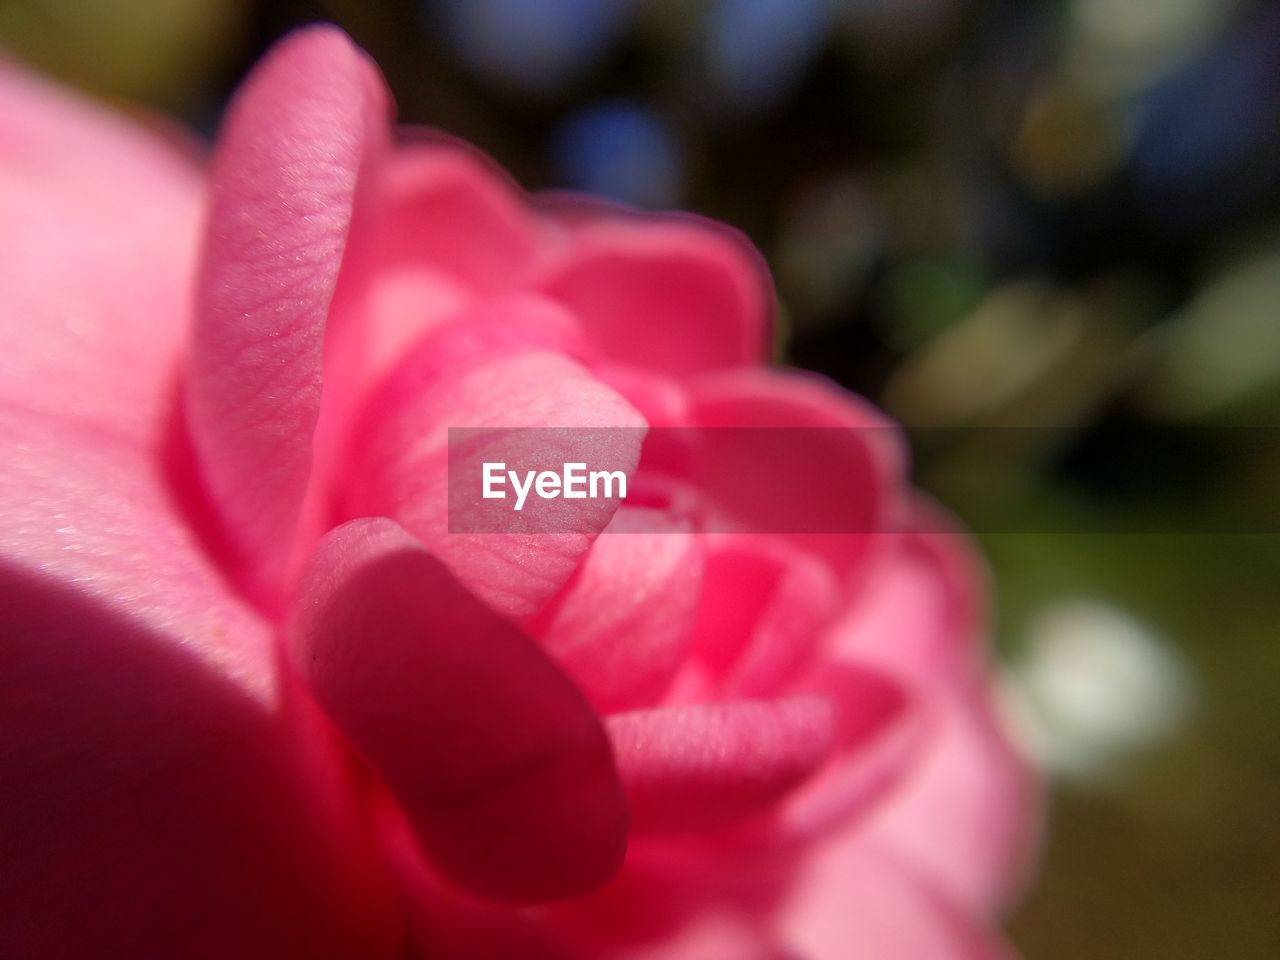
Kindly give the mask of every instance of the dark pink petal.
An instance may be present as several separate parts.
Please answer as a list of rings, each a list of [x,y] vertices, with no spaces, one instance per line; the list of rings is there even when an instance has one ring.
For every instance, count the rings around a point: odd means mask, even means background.
[[[535,630],[544,648],[581,687],[599,712],[610,713],[651,704],[661,696],[679,666],[690,637],[702,578],[702,556],[698,538],[684,525],[657,511],[623,506],[593,544],[566,591],[541,618]]]
[[[561,589],[618,506],[618,498],[532,501],[527,514],[513,514],[511,500],[476,501],[476,515],[456,503],[450,518],[449,427],[486,430],[475,444],[454,449],[454,477],[477,499],[480,489],[480,463],[490,460],[518,470],[523,459],[557,471],[570,461],[633,475],[645,432],[644,422],[628,403],[558,351],[531,349],[535,344],[559,345],[573,330],[559,327],[564,311],[532,298],[511,298],[492,305],[516,336],[484,323],[453,323],[418,346],[376,393],[354,432],[341,501],[345,517],[380,515],[393,517],[427,545],[475,593],[500,612],[516,617],[529,617]],[[526,518],[540,526],[521,527]]]
[[[836,741],[838,718],[832,704],[820,696],[773,701],[740,701],[661,708],[611,716],[607,724],[632,812],[634,830],[667,832],[708,829],[766,809],[822,765]]]
[[[514,909],[507,903],[480,898],[450,882],[422,855],[412,827],[389,794],[382,790],[372,795],[373,816],[385,850],[399,880],[409,915],[409,948],[399,960],[439,960],[443,958],[464,958],[473,960],[584,960],[580,952],[571,948],[540,912]]]
[[[600,723],[578,691],[528,638],[469,594],[437,559],[391,521],[368,519],[341,526],[322,541],[304,574],[293,633],[294,656],[323,706],[396,797],[425,853],[444,874],[477,893],[506,900],[541,901],[582,893],[604,882],[618,869],[626,845],[626,810],[609,744]]]
[[[284,39],[254,70],[229,109],[211,169],[212,200],[198,291],[198,317],[187,384],[187,418],[204,479],[233,547],[253,564],[252,585],[260,598],[270,601],[288,555],[311,466],[312,437],[319,413],[325,324],[344,252],[362,166],[379,151],[386,134],[387,102],[376,68],[338,29],[314,26]]]
[[[34,412],[76,419],[135,440],[155,438],[170,415],[177,360],[190,323],[189,301],[200,221],[201,186],[197,166],[153,134],[0,61],[0,343],[0,401]]]
[[[615,361],[681,376],[701,371],[763,362],[768,356],[774,302],[767,271],[760,256],[744,237],[721,226],[690,217],[626,215],[617,211],[614,216],[595,218],[573,225],[567,254],[552,266],[540,287],[569,306],[579,316],[603,355]]]
[[[0,407],[0,629],[6,651],[0,675],[0,863],[0,954],[14,958],[211,956],[278,960],[336,954],[392,959],[400,947],[399,910],[356,802],[346,765],[324,722],[279,671],[271,628],[232,595],[176,512],[151,452],[92,423]]]
[[[779,918],[780,939],[798,956],[811,960],[847,960],[861,958],[904,960],[1014,960],[1013,954],[994,932],[983,928],[983,919],[972,917],[926,882],[922,882],[878,844],[866,842],[855,828],[847,836],[818,849],[800,872]]]
[[[689,425],[702,430],[692,468],[694,482],[718,508],[750,529],[789,534],[789,538],[829,560],[844,575],[860,566],[877,546],[877,531],[894,528],[901,518],[906,453],[899,432],[869,405],[814,376],[759,369],[705,375],[690,383]]]

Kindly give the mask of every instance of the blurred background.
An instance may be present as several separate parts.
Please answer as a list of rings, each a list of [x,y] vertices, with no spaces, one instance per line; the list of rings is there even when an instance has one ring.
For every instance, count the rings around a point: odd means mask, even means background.
[[[917,479],[977,530],[995,572],[1005,706],[1026,748],[1054,772],[1053,825],[1040,880],[1012,920],[1012,935],[1030,960],[1130,958],[1272,960],[1280,949],[1280,441],[1280,3],[1244,0],[417,0],[252,3],[248,0],[2,0],[0,45],[103,98],[162,109],[211,136],[230,90],[267,45],[290,27],[320,18],[340,23],[382,64],[406,121],[442,127],[489,152],[527,187],[589,190],[650,208],[686,207],[743,228],[771,261],[782,306],[777,355],[871,397],[914,432]]]

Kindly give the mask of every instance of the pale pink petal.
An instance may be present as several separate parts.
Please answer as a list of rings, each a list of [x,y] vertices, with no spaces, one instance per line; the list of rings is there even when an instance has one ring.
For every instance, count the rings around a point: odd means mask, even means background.
[[[132,439],[154,439],[171,415],[178,354],[189,327],[189,298],[200,219],[201,188],[197,167],[159,136],[0,61],[0,341],[0,401],[41,413],[72,417]]]
[[[681,663],[689,640],[703,576],[700,540],[683,524],[658,511],[623,506],[592,545],[573,581],[532,627],[544,648],[581,687],[599,712],[609,713],[652,704],[661,696]]]
[[[280,43],[255,69],[230,106],[210,172],[212,199],[197,297],[198,317],[187,383],[187,417],[202,474],[232,546],[250,565],[250,587],[270,605],[289,552],[311,465],[312,436],[319,415],[325,323],[341,265],[363,165],[379,152],[386,134],[387,102],[376,67],[335,27],[315,27],[299,31]]]
[[[816,851],[799,874],[779,918],[780,938],[797,956],[810,960],[861,960],[1013,960],[1013,954],[995,934],[925,882],[920,881],[891,855],[851,831],[848,837]]]
[[[400,943],[399,910],[359,811],[342,756],[321,720],[278,671],[274,639],[268,625],[232,595],[175,508],[149,450],[78,418],[60,419],[5,407],[0,413],[0,614],[5,653],[0,678],[0,786],[6,808],[0,824],[0,952],[7,957],[190,957],[194,944],[211,956],[298,960],[330,953],[393,959]]]
[[[390,520],[368,518],[342,526],[322,540],[303,577],[292,641],[297,661],[324,708],[395,795],[427,857],[446,875],[473,891],[500,899],[537,902],[582,893],[606,881],[619,867],[626,844],[626,810],[608,740],[583,696],[526,636],[470,595],[442,564]]]
[[[915,770],[865,826],[865,833],[912,865],[954,901],[979,916],[993,916],[1015,896],[1027,872],[1036,841],[1041,802],[1031,770],[1013,750],[995,717],[985,689],[978,688],[931,701],[937,715],[930,741],[918,758]]]
[[[690,217],[669,215],[653,216],[617,211],[613,216],[593,218],[572,227],[567,254],[553,265],[539,286],[577,312],[602,354],[615,361],[680,376],[713,369],[758,363],[768,358],[774,302],[767,271],[759,254],[743,236],[722,226]]]
[[[966,536],[955,531],[937,510],[923,503],[914,507],[909,529],[901,534],[884,535],[884,547],[867,575],[865,583],[831,629],[825,642],[830,656],[876,666],[914,686],[972,681],[982,672],[985,641],[987,590],[982,565]]]
[[[837,743],[828,763],[788,798],[778,810],[777,827],[782,835],[812,842],[817,835],[855,822],[891,794],[897,785],[913,772],[916,759],[927,742],[930,731],[918,706],[895,680],[873,671],[851,666],[823,664],[798,687],[826,696],[838,709]]]
[[[710,829],[767,809],[822,765],[837,739],[838,713],[832,703],[818,696],[771,701],[739,701],[657,708],[612,716],[607,723],[632,813],[633,829],[646,833]]]
[[[498,303],[509,328],[528,332],[516,337],[484,324],[452,323],[420,344],[377,392],[355,429],[341,501],[344,516],[392,516],[436,553],[473,592],[500,611],[517,618],[532,615],[562,587],[619,505],[619,498],[530,500],[523,513],[513,513],[513,498],[481,501],[481,462],[503,462],[511,469],[562,469],[565,462],[586,462],[592,470],[619,470],[632,477],[645,433],[644,422],[630,405],[561,353],[529,348],[556,334],[563,311],[525,297]],[[450,471],[449,428],[479,430],[474,443],[456,447]]]

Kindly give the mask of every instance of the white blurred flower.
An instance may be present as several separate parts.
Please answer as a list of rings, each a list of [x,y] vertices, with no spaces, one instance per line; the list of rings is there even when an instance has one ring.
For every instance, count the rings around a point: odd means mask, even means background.
[[[1002,695],[1014,733],[1026,751],[1047,770],[1069,779],[1099,781],[1115,773],[1122,762],[1184,730],[1195,708],[1195,684],[1190,669],[1174,649],[1148,625],[1119,608],[1097,601],[1077,601],[1048,607],[1032,622],[1023,655],[1006,674]]]

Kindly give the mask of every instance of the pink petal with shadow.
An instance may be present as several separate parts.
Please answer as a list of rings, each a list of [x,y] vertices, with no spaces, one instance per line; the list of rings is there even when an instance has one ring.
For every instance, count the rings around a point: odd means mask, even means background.
[[[526,636],[467,592],[447,568],[389,519],[367,519],[345,524],[322,540],[303,577],[292,634],[295,659],[325,710],[393,793],[431,863],[459,885],[487,897],[518,902],[546,901],[583,893],[607,881],[620,866],[628,835],[626,806],[603,727],[577,689]]]
[[[5,638],[5,667],[0,672],[0,790],[6,798],[0,836],[0,954],[12,958],[182,956],[304,959],[334,951],[393,960],[401,938],[399,909],[360,810],[342,753],[314,709],[279,670],[271,627],[237,598],[180,516],[150,450],[93,424],[0,407],[0,595],[0,632]]]

